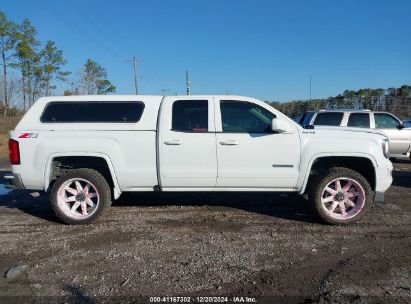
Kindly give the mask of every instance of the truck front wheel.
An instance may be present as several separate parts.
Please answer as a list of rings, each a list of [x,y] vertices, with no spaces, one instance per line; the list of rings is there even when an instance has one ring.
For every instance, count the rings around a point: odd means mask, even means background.
[[[51,205],[57,216],[66,223],[71,224],[88,224],[92,222],[102,215],[107,208],[111,206],[111,194],[109,186],[104,177],[96,170],[83,168],[71,170],[57,179],[53,186],[51,193]]]
[[[359,221],[371,206],[372,202],[372,191],[369,183],[362,175],[357,172],[347,168],[341,167],[334,167],[325,171],[324,173],[314,177],[310,184],[309,195],[309,199],[314,204],[316,212],[323,221],[332,224],[343,224]]]

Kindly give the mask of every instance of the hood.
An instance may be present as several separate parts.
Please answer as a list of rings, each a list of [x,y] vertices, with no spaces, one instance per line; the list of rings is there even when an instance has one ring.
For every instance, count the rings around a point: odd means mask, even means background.
[[[315,126],[314,129],[304,129],[307,130],[317,130],[336,131],[355,132],[366,133],[382,135],[382,136],[387,137],[387,135],[383,130],[364,128],[345,127],[335,126]]]

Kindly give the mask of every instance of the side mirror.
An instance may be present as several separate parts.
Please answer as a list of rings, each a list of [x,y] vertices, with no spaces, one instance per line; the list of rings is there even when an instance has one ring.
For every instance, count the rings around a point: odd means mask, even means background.
[[[288,131],[288,127],[287,126],[281,119],[277,118],[273,118],[272,121],[272,126],[271,124],[272,131],[280,133],[283,133]]]

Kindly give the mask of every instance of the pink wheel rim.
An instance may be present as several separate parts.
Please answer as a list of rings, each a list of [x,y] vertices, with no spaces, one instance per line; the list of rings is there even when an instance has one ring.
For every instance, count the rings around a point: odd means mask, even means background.
[[[64,214],[70,218],[75,219],[85,219],[90,217],[97,209],[98,205],[100,201],[100,197],[96,187],[89,181],[85,179],[78,178],[74,178],[66,181],[62,184],[58,190],[57,195],[57,204],[60,209]]]
[[[352,218],[359,214],[364,207],[366,198],[365,191],[359,182],[351,178],[341,177],[333,180],[326,185],[321,194],[321,205],[324,211],[331,217],[338,220],[347,220]]]

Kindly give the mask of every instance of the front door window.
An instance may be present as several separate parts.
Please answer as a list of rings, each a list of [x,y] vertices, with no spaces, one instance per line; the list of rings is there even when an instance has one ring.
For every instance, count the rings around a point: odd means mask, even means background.
[[[271,128],[272,119],[276,117],[274,114],[255,104],[239,101],[221,101],[220,105],[221,109],[222,127],[222,132],[249,133],[272,133]]]

